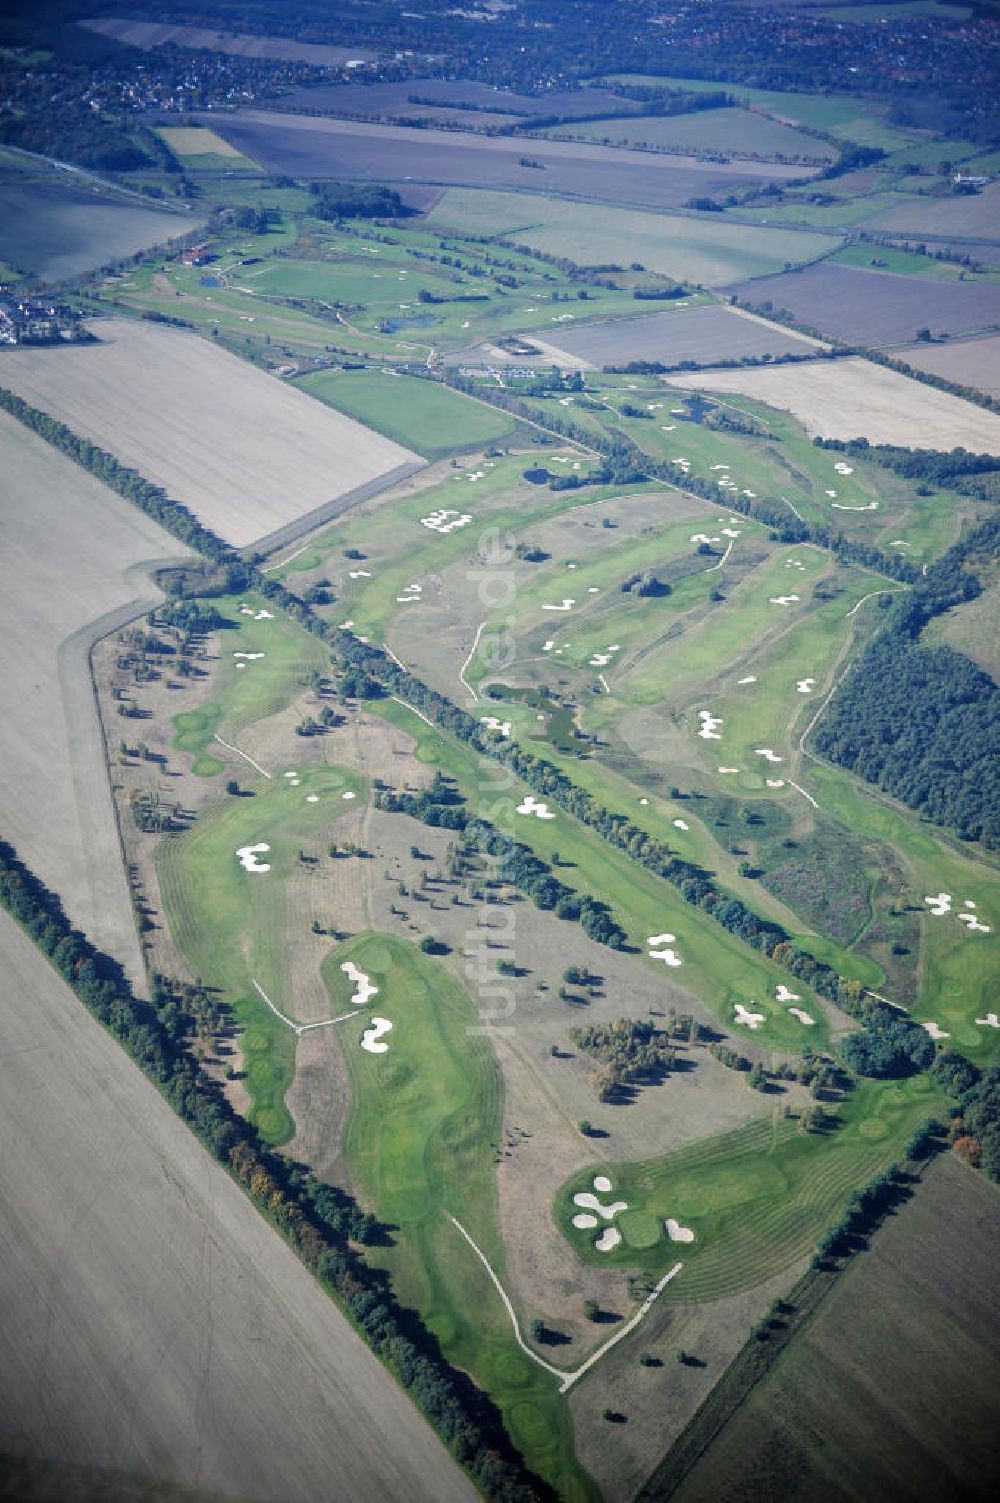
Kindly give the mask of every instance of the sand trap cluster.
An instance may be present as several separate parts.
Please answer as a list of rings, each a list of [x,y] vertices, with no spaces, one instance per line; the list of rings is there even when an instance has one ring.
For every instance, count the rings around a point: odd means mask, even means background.
[[[273,619],[273,613],[263,608],[255,612],[251,606],[241,603],[238,609],[240,613],[251,617],[257,621],[268,619]]]
[[[669,1239],[678,1242],[689,1243],[693,1241],[695,1236],[694,1232],[691,1228],[682,1226],[675,1218],[669,1217],[664,1220],[664,1228]]]
[[[765,758],[768,762],[773,764],[783,762],[784,759],[771,748],[756,748],[755,753]]]
[[[236,855],[244,869],[249,872],[260,873],[267,873],[271,868],[269,863],[262,862],[257,859],[258,855],[270,852],[270,844],[263,842],[255,843],[237,849]]]
[[[556,604],[548,603],[543,603],[540,608],[544,611],[569,611],[576,603],[575,598],[564,597],[561,603]]]
[[[701,724],[698,734],[701,739],[722,739],[717,729],[722,723],[722,718],[713,717],[709,711],[701,710],[697,713]]]
[[[290,781],[290,786],[294,787],[299,786],[300,780],[298,773],[294,770],[289,770],[284,773],[284,778]]]
[[[703,544],[707,546],[721,541],[721,537],[708,535],[702,532],[691,535],[689,540],[694,543]]]
[[[420,519],[421,525],[442,534],[446,534],[452,531],[462,528],[471,523],[472,515],[445,508],[438,508]]]
[[[991,933],[991,926],[981,922],[976,913],[976,902],[966,898],[963,902],[963,910],[956,914],[958,921],[966,926],[969,932]],[[924,900],[933,916],[944,916],[952,911],[952,894],[942,891],[935,895],[925,896]]]
[[[600,667],[604,667],[611,662],[613,655],[620,651],[620,644],[611,644],[602,652],[598,652],[593,655],[589,661],[590,666]]]
[[[806,694],[811,693],[814,687],[816,680],[810,677],[801,679],[797,681],[797,691],[802,694]]]
[[[364,1030],[361,1040],[361,1048],[370,1053],[378,1054],[387,1052],[388,1044],[379,1041],[383,1035],[391,1030],[393,1025],[390,1020],[380,1017],[374,1017],[370,1026]]]
[[[676,942],[676,934],[665,932],[647,938],[647,952],[650,958],[661,960],[670,967],[678,967],[682,965],[682,961],[673,946]]]
[[[924,1021],[919,1025],[927,1031],[932,1040],[940,1040],[949,1038],[951,1035],[941,1029],[938,1023],[934,1021]]]
[[[800,597],[796,594],[791,594],[787,595],[781,595],[774,597],[769,597],[769,602],[776,605],[785,606],[799,601]]]
[[[485,724],[487,728],[498,733],[505,738],[510,737],[512,729],[512,722],[508,720],[504,721],[494,716],[486,715],[480,717],[480,723]]]
[[[364,1007],[372,997],[378,994],[379,988],[372,983],[369,976],[357,968],[354,962],[350,960],[342,963],[340,968],[355,986],[355,991],[349,1002],[352,1007]]]
[[[741,1003],[735,1003],[735,1023],[747,1027],[752,1030],[756,1030],[765,1019],[767,1014],[751,1012]]]
[[[805,565],[798,559],[790,559],[785,562],[784,567],[786,568],[793,568],[802,571],[805,569]]]
[[[404,594],[396,597],[397,603],[414,603],[420,601],[422,594],[422,585],[418,582],[413,582],[406,586],[406,590]]]
[[[605,1204],[593,1192],[579,1192],[573,1196],[573,1203],[582,1209],[570,1219],[573,1227],[579,1230],[591,1230],[599,1226],[599,1218],[609,1222],[621,1213],[628,1210],[628,1203],[620,1200]],[[613,1226],[606,1226],[593,1243],[597,1251],[610,1252],[621,1243],[621,1232]],[[596,1175],[593,1180],[594,1189],[601,1194],[609,1194],[612,1188],[610,1179],[603,1175]]]
[[[606,1204],[600,1201],[596,1195],[590,1192],[579,1192],[573,1196],[574,1203],[587,1211],[593,1212],[607,1220],[612,1220],[618,1213],[628,1210],[628,1203],[623,1201],[616,1201]]]
[[[515,812],[524,815],[534,815],[539,818],[547,820],[556,818],[555,812],[549,810],[547,804],[539,801],[529,793],[516,808]]]
[[[815,1020],[809,1013],[797,1007],[789,1007],[788,1012],[804,1025],[810,1026],[814,1024]]]

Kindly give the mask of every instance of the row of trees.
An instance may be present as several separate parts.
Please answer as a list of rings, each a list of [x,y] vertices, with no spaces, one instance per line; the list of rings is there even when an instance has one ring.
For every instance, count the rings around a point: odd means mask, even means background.
[[[509,1445],[498,1413],[486,1397],[442,1358],[437,1344],[412,1312],[399,1305],[384,1274],[371,1269],[350,1242],[376,1242],[384,1235],[377,1223],[343,1192],[295,1168],[262,1145],[254,1129],[237,1114],[185,1044],[179,1013],[204,1011],[197,999],[176,983],[157,977],[152,1006],[137,999],[120,967],[71,926],[57,897],[22,864],[12,846],[0,841],[0,903],[18,921],[97,1020],[111,1032],[218,1161],[232,1173],[261,1212],[273,1222],[300,1257],[340,1301],[378,1356],[388,1365],[486,1496],[504,1503],[530,1503],[539,1496],[537,1480],[526,1473]]]
[[[995,1064],[982,1071],[961,1055],[948,1051],[937,1055],[931,1072],[937,1083],[954,1099],[949,1134],[953,1145],[970,1164],[980,1168],[993,1181],[1000,1182],[1000,1065]]]

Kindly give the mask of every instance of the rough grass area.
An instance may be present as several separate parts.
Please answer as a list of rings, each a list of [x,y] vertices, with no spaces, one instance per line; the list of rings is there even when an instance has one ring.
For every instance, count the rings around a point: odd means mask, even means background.
[[[924,631],[924,640],[934,644],[943,643],[964,654],[1000,683],[1000,642],[995,629],[1000,607],[1000,580],[996,580],[974,600],[961,604],[945,614],[936,618]]]
[[[772,1117],[655,1159],[601,1167],[613,1186],[600,1200],[627,1202],[629,1212],[599,1225],[619,1226],[623,1241],[609,1253],[595,1249],[595,1231],[574,1229],[570,1218],[578,1211],[572,1196],[592,1190],[593,1166],[573,1177],[557,1194],[553,1213],[579,1258],[589,1263],[633,1269],[658,1277],[680,1259],[685,1266],[660,1297],[668,1301],[710,1300],[756,1286],[808,1254],[852,1191],[901,1155],[902,1146],[914,1126],[934,1109],[939,1099],[927,1076],[901,1082],[862,1082],[840,1102],[826,1105],[835,1125],[822,1132],[804,1132],[800,1120],[784,1117],[779,1106]],[[663,1227],[669,1217],[696,1234],[691,1242],[670,1240]]]
[[[1000,1459],[993,1401],[1000,1378],[996,1339],[1000,1316],[994,1268],[1000,1213],[998,1189],[950,1156],[933,1164],[909,1201],[874,1235],[871,1246],[854,1258],[807,1325],[799,1331],[671,1497],[681,1503],[768,1503],[778,1495],[786,1503],[865,1503],[874,1497],[932,1503],[947,1497],[982,1503],[994,1497]]]
[[[299,385],[314,396],[428,458],[436,458],[455,452],[466,451],[507,438],[514,430],[514,421],[506,414],[428,380],[398,375],[389,371],[321,372],[304,378]]]
[[[449,1218],[457,1217],[502,1277],[505,1259],[498,1228],[494,1166],[501,1133],[501,1082],[498,1064],[488,1039],[475,1028],[476,1016],[469,997],[441,967],[391,935],[366,934],[336,951],[324,970],[334,989],[339,965],[350,959],[381,988],[368,1011],[392,1021],[385,1054],[370,1054],[359,1047],[360,1018],[348,1023],[339,1037],[352,1083],[352,1107],[343,1142],[355,1189],[381,1220],[395,1228],[391,1248],[373,1250],[373,1258],[387,1268],[402,1302],[416,1304],[451,1362],[473,1372],[502,1410],[513,1440],[529,1465],[567,1497],[582,1500],[595,1496],[573,1456],[569,1419],[551,1377],[529,1361],[515,1346],[510,1323],[481,1265]]]

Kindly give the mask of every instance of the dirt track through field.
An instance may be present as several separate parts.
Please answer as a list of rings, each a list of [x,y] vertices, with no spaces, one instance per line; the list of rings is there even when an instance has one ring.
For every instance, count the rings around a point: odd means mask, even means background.
[[[107,1034],[103,1032],[13,921],[0,913],[0,1256],[0,1305],[5,1313],[0,1353],[0,1453],[119,1470],[252,1503],[315,1503],[323,1498],[350,1497],[373,1503],[471,1503],[478,1495],[405,1396],[298,1261]]]

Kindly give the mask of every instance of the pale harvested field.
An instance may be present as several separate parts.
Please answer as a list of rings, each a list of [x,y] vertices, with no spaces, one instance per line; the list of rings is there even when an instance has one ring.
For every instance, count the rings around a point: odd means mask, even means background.
[[[5,1313],[0,1362],[0,1453],[125,1472],[250,1503],[310,1503],[337,1495],[367,1500],[473,1500],[478,1496],[411,1404],[303,1267],[8,917],[0,914],[0,1027],[4,1043],[0,1064],[0,1302]]]
[[[139,978],[142,968],[122,864],[90,674],[89,650],[94,640],[162,598],[150,579],[148,570],[184,553],[179,544],[152,521],[7,415],[0,413],[0,638],[5,646],[0,666],[0,696],[5,707],[3,775],[0,779],[0,833],[14,843],[35,871],[65,899],[68,915]]]
[[[575,360],[597,367],[639,360],[656,361],[668,366],[688,359],[703,364],[749,356],[794,354],[803,355],[823,346],[811,338],[718,304],[706,304],[672,310],[667,303],[659,311],[574,325],[571,331],[560,332],[552,343]],[[538,336],[530,332],[526,337],[539,343]]]
[[[87,20],[80,23],[91,30],[125,43],[143,48],[170,45],[252,58],[284,59],[309,63],[319,67],[338,67],[351,60],[375,58],[371,50],[295,42],[289,37],[237,33],[194,26],[117,18]]]
[[[104,447],[192,510],[205,525],[236,547],[279,542],[297,534],[315,512],[332,514],[424,462],[418,456],[222,350],[197,335],[152,323],[113,319],[93,324],[100,344],[13,350],[3,359],[2,380],[28,401],[66,423],[75,432]]]
[[[919,343],[896,351],[897,357],[918,369],[1000,398],[1000,334],[972,339],[951,341],[941,344]]]
[[[158,133],[174,153],[180,156],[187,156],[210,153],[220,156],[239,158],[241,154],[228,142],[212,130],[202,127],[161,127]]]
[[[1000,416],[857,357],[832,362],[690,374],[666,378],[669,385],[722,393],[735,393],[791,412],[813,436],[844,439],[863,437],[875,442],[948,450],[960,445],[976,452],[1000,453]]]

